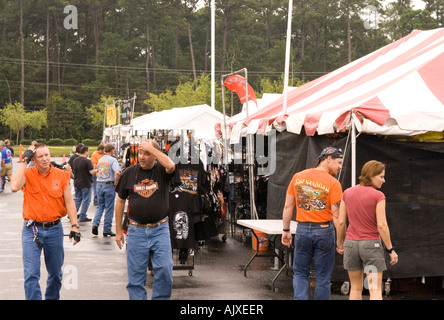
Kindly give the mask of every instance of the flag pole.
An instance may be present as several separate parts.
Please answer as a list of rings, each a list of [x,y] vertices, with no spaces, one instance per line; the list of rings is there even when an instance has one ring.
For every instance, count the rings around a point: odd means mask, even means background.
[[[289,71],[290,52],[291,36],[292,14],[293,4],[293,0],[289,0],[288,15],[287,29],[286,42],[286,52],[285,61],[284,80],[283,101],[283,115],[287,115],[287,95],[288,91]]]
[[[216,60],[215,51],[215,0],[211,0],[211,9],[210,7],[211,15],[211,106],[214,110],[215,108],[215,58]]]

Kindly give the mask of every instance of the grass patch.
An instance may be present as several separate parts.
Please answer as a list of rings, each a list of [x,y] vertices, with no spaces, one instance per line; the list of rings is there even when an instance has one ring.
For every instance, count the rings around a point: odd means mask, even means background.
[[[66,157],[69,158],[69,157],[72,152],[72,146],[48,146],[50,153],[52,157],[62,157],[64,153]],[[20,148],[19,146],[13,146],[14,151],[14,155],[18,157]],[[30,145],[22,145],[22,152],[24,152],[29,146]]]

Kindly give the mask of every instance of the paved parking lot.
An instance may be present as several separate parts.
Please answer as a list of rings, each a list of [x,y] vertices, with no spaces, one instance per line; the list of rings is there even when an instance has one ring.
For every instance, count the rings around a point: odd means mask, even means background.
[[[235,234],[229,234],[226,241],[216,240],[207,242],[197,248],[193,257],[188,260],[186,270],[173,270],[174,282],[172,300],[291,300],[293,295],[291,271],[282,273],[275,283],[276,291],[271,291],[271,282],[277,272],[272,258],[259,258],[254,260],[244,278],[243,267],[253,254],[250,241],[239,241],[243,236],[242,229],[235,227]],[[117,247],[113,237],[103,237],[101,226],[99,230],[99,236],[93,236],[91,232],[91,222],[81,222],[82,241],[75,246],[70,243],[67,236],[70,230],[70,221],[66,217],[61,220],[65,231],[65,254],[64,275],[61,296],[62,300],[128,300],[128,295],[125,287],[127,282],[126,263],[126,251]],[[21,238],[23,192],[11,193],[8,182],[5,191],[0,194],[0,253],[1,258],[0,271],[0,300],[24,300]],[[406,282],[396,281],[388,300],[416,299],[433,299],[444,300],[443,290],[439,290],[439,283],[431,287],[428,279],[424,285],[419,279],[411,279]],[[334,289],[331,300],[346,300],[347,296],[343,295]],[[41,286],[44,291],[46,277],[45,268],[42,266]],[[96,207],[91,204],[88,211],[88,217],[93,218]],[[149,275],[147,285],[149,297],[151,293],[152,277]],[[175,266],[181,265],[175,261]],[[56,162],[62,160],[55,158]]]

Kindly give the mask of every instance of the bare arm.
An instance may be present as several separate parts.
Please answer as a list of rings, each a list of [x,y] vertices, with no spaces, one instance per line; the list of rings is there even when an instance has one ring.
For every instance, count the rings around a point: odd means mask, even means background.
[[[334,204],[331,206],[331,210],[333,217],[333,222],[335,227],[337,226],[339,217],[339,209],[340,203],[336,203],[338,204]]]
[[[390,249],[392,246],[389,229],[386,218],[386,214],[385,207],[386,200],[384,199],[379,202],[376,207],[376,217],[378,230],[383,241],[386,247]]]
[[[283,211],[283,229],[290,229],[291,217],[292,219],[293,214],[293,210],[295,206],[295,197],[292,195],[287,194]],[[281,242],[288,247],[290,247],[292,241],[292,237],[290,232],[288,231],[284,231],[282,235],[282,238]]]
[[[173,161],[165,154],[160,150],[156,149],[152,144],[150,141],[148,144],[148,150],[166,170],[166,171],[169,175],[175,171],[175,165]]]
[[[389,228],[387,223],[385,205],[386,207],[386,201],[385,199],[377,203],[376,207],[376,217],[378,230],[382,240],[387,249],[392,249],[393,247],[390,236],[390,233]],[[390,264],[394,264],[397,263],[398,257],[397,253],[393,250],[390,254]]]
[[[115,171],[114,181],[114,185],[117,186],[120,176],[120,171]]]
[[[123,248],[122,247],[124,243],[124,238],[122,228],[122,223],[124,211],[124,207],[126,199],[123,199],[118,196],[117,197],[115,208],[115,212],[116,230],[116,237],[115,239],[117,244],[119,248]]]
[[[11,185],[10,183],[11,190],[12,192],[16,192],[22,189],[25,184],[26,180],[24,174],[27,166],[27,162],[24,162],[20,163],[19,167],[13,176],[11,180]]]
[[[77,212],[74,201],[71,194],[71,189],[68,183],[64,191],[63,198],[64,196],[65,205],[67,209],[68,216],[71,223],[73,225],[78,223],[77,216]],[[72,231],[76,232],[80,232],[78,227],[72,227]],[[74,245],[78,243],[77,241],[74,241]]]
[[[337,249],[338,253],[343,254],[344,250],[343,245],[345,237],[346,230],[347,210],[345,202],[342,199],[339,209],[339,215],[337,221],[335,225],[337,234]]]

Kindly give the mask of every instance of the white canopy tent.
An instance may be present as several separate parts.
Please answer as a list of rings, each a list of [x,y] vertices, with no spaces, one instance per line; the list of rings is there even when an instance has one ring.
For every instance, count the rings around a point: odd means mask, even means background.
[[[195,139],[212,140],[216,139],[214,128],[215,124],[223,120],[223,115],[206,104],[195,106],[176,108],[159,112],[155,112],[133,119],[131,123],[131,130],[134,135],[136,131],[141,132],[156,129],[183,130],[193,130]]]
[[[122,142],[129,142],[131,135],[142,135],[147,132],[153,130],[192,130],[194,133],[194,138],[209,141],[216,140],[214,126],[223,120],[223,115],[205,104],[188,107],[175,108],[158,112],[153,112],[133,119],[130,125],[118,125],[109,128],[105,128],[103,135],[105,141],[112,141],[120,137]]]
[[[292,91],[288,93],[286,114],[283,107],[284,97],[275,100],[249,116],[235,116],[227,120],[227,124],[230,128],[237,124],[247,126],[260,124],[257,130],[262,133],[267,125],[272,125],[279,131],[285,130],[297,134],[304,128],[307,135],[334,133],[348,129],[353,118],[358,131],[379,134],[414,135],[430,131],[444,131],[444,92],[442,85],[444,66],[444,28],[425,31],[415,30],[409,35]]]

